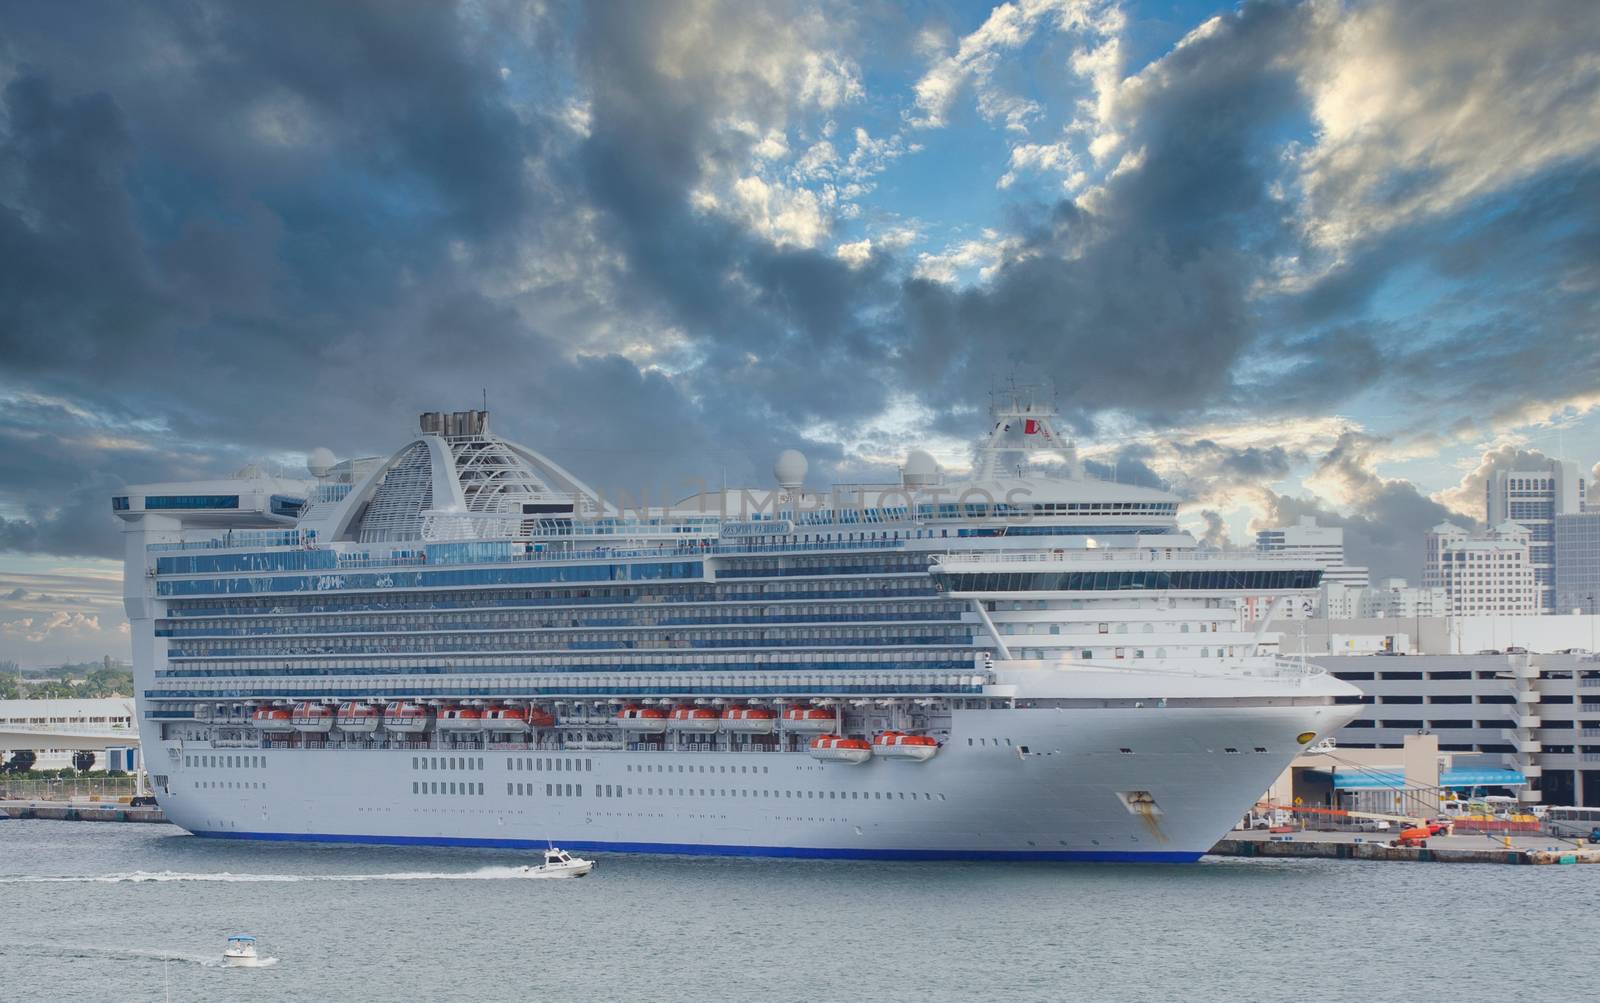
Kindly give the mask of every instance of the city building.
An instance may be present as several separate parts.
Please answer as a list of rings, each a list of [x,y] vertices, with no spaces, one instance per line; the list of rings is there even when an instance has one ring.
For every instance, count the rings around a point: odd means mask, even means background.
[[[1443,590],[1447,598],[1449,615],[1456,616],[1489,613],[1517,613],[1542,612],[1530,555],[1531,533],[1520,524],[1508,521],[1500,523],[1484,534],[1476,535],[1451,523],[1440,524],[1426,534],[1423,588]]]
[[[1527,529],[1530,537],[1529,559],[1533,569],[1539,608],[1548,611],[1556,610],[1555,579],[1555,521],[1558,516],[1582,512],[1585,504],[1585,484],[1575,464],[1566,461],[1550,460],[1527,468],[1493,472],[1486,486],[1486,523],[1492,527],[1511,520]]]
[[[1340,582],[1325,582],[1321,587],[1318,598],[1318,613],[1322,618],[1343,619],[1353,619],[1363,616],[1369,590],[1362,587],[1350,586]]]
[[[1585,654],[1502,653],[1457,655],[1331,656],[1314,659],[1336,677],[1361,688],[1364,712],[1333,736],[1340,749],[1401,749],[1408,735],[1437,735],[1440,752],[1473,759],[1489,768],[1508,771],[1497,786],[1512,787],[1523,800],[1557,804],[1600,805],[1600,660]]]
[[[107,748],[138,746],[138,735],[134,719],[134,700],[130,697],[113,698],[0,700],[0,755],[8,759],[15,751],[30,750],[36,753],[35,770],[61,769],[73,766],[73,756],[82,750],[96,753],[95,769],[106,769]]]
[[[1302,516],[1296,525],[1258,531],[1256,545],[1259,552],[1293,558],[1313,560],[1323,568],[1323,583],[1339,583],[1352,588],[1365,588],[1369,582],[1368,568],[1346,564],[1342,528],[1319,526],[1315,517]]]
[[[1360,611],[1352,616],[1367,618],[1391,617],[1398,618],[1435,617],[1444,616],[1448,609],[1448,598],[1443,588],[1411,587],[1405,578],[1387,578],[1364,591],[1361,596]]]
[[[1555,612],[1562,613],[1580,612],[1594,614],[1600,604],[1600,507],[1583,513],[1558,514],[1554,521],[1555,558],[1554,599]]]

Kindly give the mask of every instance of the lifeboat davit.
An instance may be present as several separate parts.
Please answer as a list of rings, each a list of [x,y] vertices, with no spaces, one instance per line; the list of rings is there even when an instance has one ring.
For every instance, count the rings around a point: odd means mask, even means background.
[[[282,708],[264,707],[254,711],[252,715],[252,722],[258,730],[268,733],[288,733],[294,730],[291,711]]]
[[[456,732],[479,731],[483,729],[483,712],[477,708],[460,706],[447,706],[439,711],[436,721],[436,728],[441,731],[452,731]]]
[[[719,715],[711,709],[685,706],[678,706],[671,711],[668,720],[668,728],[674,731],[692,733],[714,733],[720,728]]]
[[[388,703],[384,710],[383,723],[386,730],[393,733],[416,734],[425,731],[429,720],[429,708],[425,705],[412,702],[396,701]]]
[[[482,717],[484,729],[493,732],[526,732],[529,726],[527,709],[521,707],[509,706],[493,706],[484,710]]]
[[[658,734],[665,731],[667,724],[667,712],[658,708],[629,705],[622,708],[617,715],[617,723],[624,731]]]
[[[332,707],[315,702],[303,702],[295,705],[292,715],[292,726],[295,730],[306,733],[328,733],[335,722],[335,712]]]
[[[542,708],[530,706],[527,713],[528,722],[531,727],[537,729],[553,728],[556,724],[556,718],[554,714]]]
[[[381,719],[380,709],[376,705],[354,701],[348,701],[339,706],[336,717],[336,725],[338,729],[345,732],[370,734],[375,731]]]
[[[866,742],[860,739],[831,735],[821,735],[812,739],[808,747],[808,753],[818,760],[860,764],[872,758],[872,747]]]
[[[795,707],[784,711],[783,720],[785,730],[792,732],[817,733],[829,733],[835,730],[837,719],[835,710],[828,708],[807,708]]]
[[[885,759],[906,759],[920,762],[929,760],[937,753],[939,746],[937,741],[929,736],[909,734],[892,730],[883,732],[875,736],[872,743],[872,753]]]
[[[728,707],[721,716],[721,727],[726,731],[734,733],[759,734],[771,734],[774,730],[776,715],[769,709],[757,707]]]

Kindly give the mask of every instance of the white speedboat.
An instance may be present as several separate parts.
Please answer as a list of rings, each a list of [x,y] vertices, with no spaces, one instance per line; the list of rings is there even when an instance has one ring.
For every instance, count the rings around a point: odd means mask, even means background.
[[[226,967],[262,967],[264,959],[259,958],[255,937],[247,935],[229,936],[221,963]]]
[[[524,865],[518,869],[525,876],[543,878],[565,878],[586,876],[594,868],[594,861],[573,857],[559,848],[552,847],[544,854],[544,862],[540,865]]]

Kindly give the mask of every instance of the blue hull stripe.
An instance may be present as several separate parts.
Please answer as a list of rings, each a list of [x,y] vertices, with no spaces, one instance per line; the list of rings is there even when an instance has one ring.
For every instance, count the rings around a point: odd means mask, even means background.
[[[1073,850],[943,850],[801,847],[706,844],[612,842],[554,840],[566,850],[660,854],[923,861],[965,860],[1166,863],[1193,863],[1202,856],[1202,852],[1172,851]],[[542,850],[548,845],[546,840],[419,836],[253,832],[193,830],[193,835],[208,838],[301,842],[346,843],[528,849]]]

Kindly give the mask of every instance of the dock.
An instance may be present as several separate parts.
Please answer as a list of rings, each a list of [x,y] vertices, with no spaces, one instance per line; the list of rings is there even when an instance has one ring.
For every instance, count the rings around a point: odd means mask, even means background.
[[[1600,864],[1600,846],[1581,845],[1545,836],[1512,836],[1509,846],[1499,837],[1492,842],[1482,835],[1429,838],[1427,847],[1398,847],[1382,836],[1361,836],[1332,832],[1303,831],[1275,836],[1257,832],[1237,832],[1218,842],[1210,851],[1211,855],[1259,858],[1304,858],[1407,862],[1462,863],[1528,865]]]
[[[11,819],[42,819],[75,821],[157,823],[166,823],[165,813],[158,807],[134,807],[119,801],[90,801],[0,800],[0,813]]]

